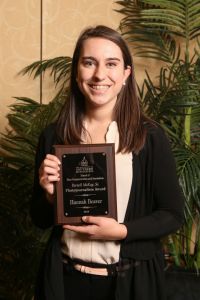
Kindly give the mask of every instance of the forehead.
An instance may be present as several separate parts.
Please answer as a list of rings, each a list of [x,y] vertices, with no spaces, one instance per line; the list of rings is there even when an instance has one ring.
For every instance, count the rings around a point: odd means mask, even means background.
[[[105,58],[116,57],[120,59],[121,60],[123,60],[123,57],[122,52],[119,46],[113,42],[107,39],[96,37],[98,38],[90,38],[84,41],[82,47],[80,55],[81,57],[86,56],[90,56],[98,58]]]

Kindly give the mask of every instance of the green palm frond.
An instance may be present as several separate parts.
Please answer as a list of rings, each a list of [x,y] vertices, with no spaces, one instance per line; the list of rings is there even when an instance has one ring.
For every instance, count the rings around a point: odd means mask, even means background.
[[[48,70],[50,70],[50,76],[53,76],[54,81],[57,86],[58,83],[61,84],[61,82],[64,87],[69,80],[69,76],[71,67],[71,58],[66,56],[60,56],[62,57],[58,57],[51,59],[41,61],[37,61],[26,67],[19,73],[23,75],[27,74],[31,75],[34,74],[34,78],[35,78],[43,74]]]
[[[146,27],[150,27],[152,31],[158,32],[164,29],[170,34],[183,37],[184,39],[188,39],[192,40],[193,39],[200,34],[200,19],[199,14],[200,8],[200,4],[199,0],[189,0],[185,1],[185,0],[180,1],[180,0],[175,1],[165,0],[156,0],[158,1],[150,0],[141,0],[145,4],[149,4],[152,8],[154,5],[154,8],[146,9],[141,12],[141,23],[145,25]]]
[[[200,0],[174,0],[176,1],[168,0],[143,0],[139,1],[132,0],[134,1],[116,1],[122,8],[117,11],[125,15],[120,24],[120,27],[123,33],[127,36],[135,51],[135,55],[143,57],[149,57],[159,59],[167,62],[171,62],[175,60],[177,51],[176,48],[177,38],[180,38],[185,43],[184,48],[187,56],[188,54],[188,49],[190,41],[200,36]]]
[[[200,213],[200,199],[198,193],[200,190],[200,152],[194,152],[193,149],[185,147],[179,147],[174,149],[174,152],[177,164],[177,170],[180,182],[186,199],[187,209],[187,213],[194,218],[194,211],[191,211],[191,210],[193,206],[192,204],[195,200],[196,206],[197,210],[198,208],[198,213]]]
[[[151,78],[146,70],[146,78],[144,81],[142,88],[138,88],[139,92],[144,108],[148,115],[155,119],[159,122],[167,121],[165,120],[176,116],[187,115],[187,108],[192,108],[195,110],[192,110],[192,116],[198,119],[199,115],[198,112],[199,112],[198,108],[200,101],[200,78],[195,70],[195,64],[185,65],[185,62],[179,61],[174,63],[169,67],[163,67],[160,69],[159,80],[156,85]]]
[[[57,118],[60,111],[65,101],[68,94],[68,89],[64,88],[66,89],[61,89],[51,101],[46,105],[40,105],[40,107],[37,111],[35,115],[34,115],[30,125],[29,130],[36,133],[37,137],[41,130],[43,129],[50,123],[54,122]]]
[[[0,159],[1,163],[0,170],[0,191],[1,195],[0,208],[1,235],[0,244],[1,277],[0,282],[0,292],[2,299],[23,299],[30,300],[33,294],[35,278],[41,257],[50,231],[45,232],[41,231],[34,227],[31,221],[29,213],[29,208],[32,191],[35,152],[39,134],[43,128],[54,119],[55,115],[59,113],[61,105],[60,95],[57,95],[58,99],[56,98],[48,105],[41,105],[31,99],[20,97],[16,98],[16,102],[11,107],[11,111],[8,116],[11,128],[9,132],[2,135],[0,147]],[[27,276],[27,269],[30,271]]]
[[[192,143],[195,147],[199,147],[200,150],[199,140],[200,142],[200,104],[196,105],[198,106],[193,107],[191,114],[191,135]]]
[[[2,158],[2,161],[10,164],[14,167],[19,168],[20,166],[33,164],[34,156],[39,134],[47,125],[55,120],[59,113],[65,99],[67,92],[65,89],[65,93],[59,92],[51,102],[47,105],[42,105],[35,101],[31,99],[22,97],[16,97],[17,102],[10,106],[11,110],[7,117],[12,130],[5,134],[2,134],[0,149],[0,153],[7,153],[7,155]]]
[[[183,191],[185,199],[185,222],[181,229],[175,234],[171,236],[171,241],[168,245],[170,251],[174,259],[175,264],[178,266],[182,265],[189,269],[196,269],[199,273],[200,265],[200,241],[199,237],[200,223],[200,174],[200,148],[196,151],[192,148],[185,146],[184,144],[180,145],[177,140],[173,140],[174,147],[173,148],[173,152],[176,160],[178,176],[179,176],[179,181]],[[194,251],[195,252],[191,253],[191,246],[194,247]],[[194,235],[194,224],[196,228],[196,235]],[[198,140],[199,145],[200,147],[200,140]],[[173,248],[173,253],[170,249]]]
[[[196,40],[197,44],[196,47],[194,49],[195,54],[199,57],[200,60],[200,40],[198,36]],[[199,61],[197,64],[199,68]]]

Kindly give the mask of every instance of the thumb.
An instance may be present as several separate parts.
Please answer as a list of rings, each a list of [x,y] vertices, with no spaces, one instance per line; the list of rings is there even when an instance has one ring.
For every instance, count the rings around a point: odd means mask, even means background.
[[[100,219],[100,218],[93,216],[83,216],[82,219],[83,222],[86,223],[99,225]]]

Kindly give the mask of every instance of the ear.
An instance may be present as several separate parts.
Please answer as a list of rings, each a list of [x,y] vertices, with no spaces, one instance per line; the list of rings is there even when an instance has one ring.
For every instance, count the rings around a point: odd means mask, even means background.
[[[125,82],[131,73],[131,67],[129,66],[128,65],[124,71],[124,80]]]

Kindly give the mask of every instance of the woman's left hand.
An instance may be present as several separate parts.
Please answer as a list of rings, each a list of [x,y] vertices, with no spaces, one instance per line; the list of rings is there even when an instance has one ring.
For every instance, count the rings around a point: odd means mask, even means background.
[[[88,238],[94,240],[94,239],[101,240],[121,240],[125,238],[127,234],[127,229],[125,225],[123,224],[119,224],[115,219],[106,217],[85,216],[83,217],[82,218],[83,222],[87,224],[85,225],[78,226],[74,225],[63,225],[63,229],[68,229],[72,231],[86,235]]]

